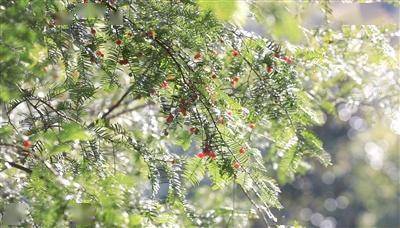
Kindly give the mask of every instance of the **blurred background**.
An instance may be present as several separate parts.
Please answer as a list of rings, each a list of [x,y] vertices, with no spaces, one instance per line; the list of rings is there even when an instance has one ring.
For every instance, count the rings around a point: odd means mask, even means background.
[[[220,18],[242,26],[246,31],[280,41],[294,58],[298,57],[299,73],[306,89],[319,100],[324,111],[324,124],[313,129],[323,141],[324,147],[331,155],[333,165],[326,168],[311,160],[303,175],[299,175],[290,183],[281,183],[282,189],[281,199],[284,209],[275,212],[281,224],[296,224],[308,227],[400,227],[400,188],[399,184],[400,122],[399,27],[399,6],[396,2],[344,3],[340,1],[323,1],[319,3],[300,3],[292,1],[254,1],[250,4],[245,1],[225,1],[218,3],[203,2],[202,7],[212,9]],[[252,227],[262,226],[261,223],[255,222]]]

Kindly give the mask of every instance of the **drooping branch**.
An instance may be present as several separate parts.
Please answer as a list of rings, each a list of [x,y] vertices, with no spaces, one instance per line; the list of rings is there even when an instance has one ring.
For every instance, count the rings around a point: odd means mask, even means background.
[[[11,161],[7,162],[6,163],[15,168],[23,171],[29,174],[33,173],[32,172],[32,170],[17,163],[13,162],[9,162]]]

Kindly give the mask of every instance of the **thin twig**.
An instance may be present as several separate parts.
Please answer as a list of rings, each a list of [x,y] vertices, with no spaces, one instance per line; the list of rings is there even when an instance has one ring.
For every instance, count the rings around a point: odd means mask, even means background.
[[[5,162],[7,163],[11,166],[15,168],[23,171],[29,174],[33,173],[32,172],[32,170],[28,168],[14,162]]]
[[[129,94],[133,88],[135,86],[131,85],[125,92],[122,96],[115,104],[110,107],[106,113],[102,115],[101,119],[107,119],[107,116],[122,103],[122,102]],[[138,99],[140,97],[138,96],[134,99]]]

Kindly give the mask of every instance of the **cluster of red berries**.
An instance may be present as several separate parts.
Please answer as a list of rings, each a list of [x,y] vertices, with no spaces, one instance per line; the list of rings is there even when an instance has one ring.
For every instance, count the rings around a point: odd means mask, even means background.
[[[195,57],[193,57],[195,61],[201,61],[203,57],[202,53],[201,52],[197,52],[194,56]],[[239,51],[237,50],[232,50],[232,53],[231,53],[233,57],[235,57],[239,56]]]
[[[291,64],[292,62],[291,58],[286,56],[285,56],[281,59],[284,60],[287,64]]]
[[[276,53],[275,52],[274,57],[279,58],[286,62],[287,64],[291,64],[292,62],[291,58],[287,56],[282,56],[284,57],[278,56],[280,55]]]
[[[196,156],[201,159],[207,157],[208,157],[214,160],[215,158],[216,160],[216,153],[212,150],[210,148],[206,147],[203,151],[203,152],[198,153]]]
[[[193,94],[188,98],[190,99],[184,100],[186,99],[181,99],[179,103],[179,113],[180,113],[184,116],[188,115],[187,114],[187,111],[191,104],[197,100],[198,99],[198,95],[197,94]],[[166,119],[167,124],[168,123],[171,123],[174,119],[175,118],[174,115],[170,114],[169,114]],[[163,88],[167,88],[164,86],[168,86],[167,82],[165,80],[162,85]]]

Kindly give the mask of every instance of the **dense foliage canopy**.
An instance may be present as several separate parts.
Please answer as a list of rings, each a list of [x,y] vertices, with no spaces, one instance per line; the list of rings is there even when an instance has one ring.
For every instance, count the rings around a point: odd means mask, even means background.
[[[313,126],[325,124],[327,113],[333,114],[342,100],[361,94],[351,89],[361,83],[357,70],[372,60],[377,67],[384,61],[390,72],[396,65],[389,46],[385,46],[385,37],[374,27],[344,29],[340,36],[331,30],[307,32],[309,45],[281,45],[277,42],[245,31],[216,17],[212,11],[199,9],[197,3],[190,1],[87,1],[83,3],[70,1],[12,1],[1,3],[1,54],[0,101],[3,108],[0,125],[0,159],[4,168],[0,178],[1,208],[10,203],[26,203],[29,213],[22,223],[48,227],[61,227],[71,224],[95,224],[106,227],[178,225],[210,226],[217,225],[231,226],[248,224],[249,220],[260,218],[266,226],[280,223],[272,211],[282,208],[279,198],[280,185],[293,180],[296,173],[303,173],[311,167],[304,159],[315,158],[323,165],[330,165],[330,157],[313,131]],[[374,44],[363,43],[363,50],[370,48],[377,57],[354,63],[354,67],[349,68],[349,61],[361,47],[338,58],[342,49],[356,32],[378,38]],[[393,107],[395,92],[399,87],[398,79],[394,84],[385,84],[392,93],[385,98],[386,106]],[[343,82],[345,90],[328,90]],[[225,197],[213,197],[212,191]],[[239,198],[247,200],[237,204]]]

